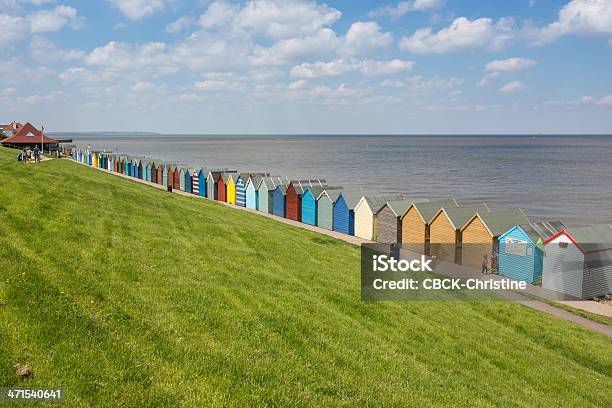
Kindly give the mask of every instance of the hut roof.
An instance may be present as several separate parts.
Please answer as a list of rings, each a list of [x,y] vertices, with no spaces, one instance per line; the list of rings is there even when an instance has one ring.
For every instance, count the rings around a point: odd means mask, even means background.
[[[344,189],[341,187],[332,187],[326,186],[328,187],[324,187],[322,191],[316,198],[317,202],[323,195],[325,195],[329,198],[331,202],[335,202]]]
[[[408,199],[402,199],[400,200],[395,200],[386,202],[379,210],[379,211],[387,205],[394,213],[397,217],[402,217],[405,213],[416,200]],[[416,201],[422,201],[427,202],[427,199],[417,199]]]
[[[286,181],[279,176],[268,176],[266,177],[262,177],[257,188],[259,189],[261,185],[261,183],[264,183],[268,191],[272,191],[275,190],[276,186],[281,185],[286,183]]]
[[[383,207],[387,202],[392,201],[397,201],[405,199],[401,193],[397,195],[364,195],[361,200],[364,200],[367,204],[372,212],[375,213]]]
[[[469,221],[478,216],[483,222],[485,226],[493,237],[497,237],[503,234],[515,225],[529,225],[529,221],[522,209],[513,209],[509,210],[490,212],[479,212],[468,220],[467,220],[462,229],[466,226]]]
[[[442,211],[444,211],[448,217],[451,223],[456,230],[462,229],[466,224],[469,221],[477,214],[480,213],[484,214],[490,211],[486,204],[475,204],[473,205],[463,206],[459,207],[450,205],[450,206],[440,208],[428,223],[429,223]]]
[[[442,208],[456,207],[458,206],[457,202],[453,199],[445,199],[445,200],[414,202],[412,204],[420,215],[424,223],[428,223],[438,211]],[[408,211],[409,207],[406,211]]]
[[[572,240],[583,253],[599,251],[612,249],[612,225],[608,224],[599,224],[588,226],[563,229],[558,233],[544,241],[549,242],[563,233]]]
[[[364,192],[355,190],[349,190],[343,189],[340,193],[343,197],[349,209],[354,209],[364,195],[365,195]],[[339,198],[338,196],[334,202]]]

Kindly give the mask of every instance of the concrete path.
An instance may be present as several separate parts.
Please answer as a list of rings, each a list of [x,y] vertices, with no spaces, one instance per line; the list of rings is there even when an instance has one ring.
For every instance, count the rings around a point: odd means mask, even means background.
[[[612,328],[581,317],[539,301],[531,299],[514,292],[504,291],[500,295],[506,299],[516,301],[526,306],[539,311],[544,312],[599,332],[612,337]],[[239,210],[249,212],[275,220],[296,227],[312,231],[355,245],[374,242],[357,237],[347,235],[310,225],[254,210],[225,203],[173,189],[173,193],[195,199],[206,200]],[[465,279],[477,277],[482,278],[481,274],[473,269],[445,261],[437,261],[435,271],[442,275]],[[165,191],[166,187],[159,184],[98,168],[67,158],[70,160],[83,166],[121,177]],[[585,301],[575,302],[570,300],[567,305],[595,313],[602,314],[600,308],[585,304],[593,304],[610,309],[608,306],[596,304],[595,302]],[[504,278],[497,275],[486,275],[487,278],[498,279]],[[545,292],[535,290],[534,295],[542,297]],[[532,285],[527,285],[535,288],[539,288]],[[402,252],[410,252],[403,249]]]

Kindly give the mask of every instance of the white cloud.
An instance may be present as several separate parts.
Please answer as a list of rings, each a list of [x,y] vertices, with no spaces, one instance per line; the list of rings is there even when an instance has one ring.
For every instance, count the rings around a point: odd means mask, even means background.
[[[494,50],[500,49],[511,40],[514,21],[508,18],[502,18],[495,24],[491,18],[481,18],[474,20],[470,20],[464,17],[459,17],[452,22],[449,27],[442,29],[435,34],[431,28],[418,29],[412,36],[402,38],[399,45],[400,49],[416,53],[442,53],[471,48],[484,48]]]
[[[479,87],[485,87],[491,84],[494,80],[502,75],[498,72],[491,72],[487,74],[477,83],[478,88]]]
[[[221,34],[216,34],[205,32],[196,32],[180,43],[175,46],[170,57],[173,61],[179,61],[193,71],[221,71],[247,67],[248,61],[252,48],[252,42],[244,38],[228,36]]]
[[[32,38],[30,45],[30,56],[36,61],[42,63],[47,63],[61,61],[70,61],[82,59],[85,54],[83,51],[76,49],[63,49],[58,47],[52,42],[44,37],[36,36]]]
[[[91,83],[108,81],[114,77],[113,73],[107,72],[94,72],[82,67],[72,67],[67,69],[58,75],[58,77],[62,82],[69,83],[77,84],[84,83]]]
[[[131,20],[139,20],[158,12],[164,11],[166,6],[166,0],[109,0],[121,13]]]
[[[337,59],[327,62],[320,61],[313,63],[304,63],[294,66],[290,72],[290,76],[298,78],[315,78],[329,76],[336,76],[354,72],[359,72],[364,75],[372,76],[379,75],[392,75],[412,69],[414,62],[401,60],[397,59],[388,61],[345,59]]]
[[[79,16],[76,9],[72,7],[61,5],[49,10],[39,10],[27,16],[30,27],[30,29],[33,33],[50,32],[58,31],[67,25],[74,29],[78,29],[82,28],[84,21],[83,17]]]
[[[183,16],[171,23],[166,26],[164,31],[167,33],[176,33],[184,30],[190,27],[194,24],[194,18],[189,16]]]
[[[26,33],[23,27],[23,18],[16,16],[12,16],[5,14],[0,14],[0,47],[7,47],[15,44],[21,41]]]
[[[612,106],[612,95],[601,96],[603,97],[584,96],[575,100],[548,100],[543,103],[542,106],[545,107],[568,106],[567,107],[584,105],[603,106],[603,107]]]
[[[147,81],[140,81],[136,83],[131,87],[131,91],[138,93],[146,93],[153,92],[159,89],[158,88],[158,87],[152,83]]]
[[[366,53],[373,50],[381,48],[387,48],[392,44],[393,40],[391,33],[383,33],[378,23],[374,22],[355,22],[350,27],[345,37],[344,46],[344,51],[348,54],[355,54]]]
[[[255,46],[252,57],[249,59],[253,65],[277,65],[295,62],[300,59],[305,58],[325,57],[337,49],[340,43],[333,30],[326,28],[320,30],[314,35],[301,38],[296,38],[280,40],[271,47],[267,48],[259,46]]]
[[[158,42],[152,42],[139,45],[133,45],[111,41],[104,46],[96,48],[92,52],[85,56],[85,61],[87,65],[102,67],[110,71],[135,71],[148,68],[158,74],[167,74],[176,72],[178,68],[177,64],[172,60],[169,47],[166,44]]]
[[[463,84],[463,79],[454,77],[448,78],[435,77],[429,78],[421,76],[412,76],[401,80],[386,79],[380,83],[380,87],[406,88],[413,93],[424,94],[436,91],[448,91],[457,87]]]
[[[500,88],[499,89],[500,92],[505,93],[509,93],[518,92],[523,90],[526,89],[526,84],[520,81],[513,81],[504,85]]]
[[[533,30],[529,34],[534,37],[536,44],[541,45],[551,42],[562,36],[570,34],[581,34],[586,35],[595,34],[612,35],[612,1],[608,0],[572,0],[559,10],[558,20],[542,28]]]
[[[387,16],[394,19],[399,18],[410,12],[419,11],[423,11],[438,8],[445,4],[445,0],[414,0],[410,1],[404,1],[400,2],[395,6],[384,6],[376,9],[367,14],[372,17],[378,17]]]
[[[200,24],[205,28],[220,28],[234,32],[242,32],[252,35],[262,35],[275,39],[285,39],[305,36],[313,34],[337,21],[341,16],[340,11],[326,5],[312,1],[302,0],[249,0],[241,6],[221,0],[216,0],[209,5],[206,11],[200,18]]]
[[[299,80],[298,80],[289,84],[287,88],[290,90],[298,90],[303,89],[308,85],[308,81],[303,79]]]
[[[517,71],[529,68],[537,64],[536,60],[515,57],[503,60],[495,60],[490,62],[486,64],[485,69],[488,71]]]
[[[211,79],[194,83],[194,87],[199,90],[210,91],[239,91],[243,89],[243,84],[237,81],[219,80],[215,80]]]
[[[7,87],[9,88],[0,89],[0,95],[5,96],[9,96],[14,95],[17,91],[17,89],[13,87]]]

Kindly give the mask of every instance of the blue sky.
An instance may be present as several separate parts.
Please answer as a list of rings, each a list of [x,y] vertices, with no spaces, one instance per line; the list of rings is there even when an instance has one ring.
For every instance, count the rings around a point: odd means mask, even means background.
[[[189,133],[542,133],[612,132],[612,0],[535,0],[495,1],[443,0],[373,1],[251,0],[234,1],[124,0],[0,0],[0,122],[29,121],[50,131],[149,131]]]

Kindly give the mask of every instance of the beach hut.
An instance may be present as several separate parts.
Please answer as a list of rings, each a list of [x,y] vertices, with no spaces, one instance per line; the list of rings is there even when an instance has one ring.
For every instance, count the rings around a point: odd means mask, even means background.
[[[207,197],[212,200],[218,200],[218,179],[221,173],[220,171],[207,171]]]
[[[191,194],[193,193],[193,175],[195,171],[195,169],[189,168],[185,168],[184,171],[183,175],[184,179],[184,191]]]
[[[186,169],[182,168],[180,168],[179,173],[179,190],[181,191],[185,191],[185,185]]]
[[[333,230],[333,224],[334,216],[333,212],[334,204],[342,192],[342,188],[335,187],[331,188],[325,188],[319,195],[316,200],[317,218],[317,226],[330,230]]]
[[[180,190],[180,182],[181,178],[180,175],[181,169],[177,166],[172,170],[174,170],[173,177],[172,175],[173,189],[176,190]],[[184,178],[183,181],[184,183]]]
[[[276,187],[273,193],[272,208],[272,213],[277,216],[282,217],[286,217],[285,197],[288,185],[281,184]]]
[[[233,173],[229,174],[226,180],[226,200],[229,204],[236,205],[236,185],[240,177],[239,173]]]
[[[193,194],[198,195],[202,197],[206,197],[207,190],[206,181],[206,170],[202,168],[198,170],[195,170],[194,175]]]
[[[427,254],[426,246],[429,241],[429,222],[436,213],[443,207],[458,207],[457,201],[450,199],[446,200],[441,200],[413,203],[401,218],[402,232],[402,247],[407,250],[422,254]]]
[[[300,181],[292,181],[287,187],[285,194],[285,217],[292,220],[297,221],[301,221],[301,197],[304,191]]]
[[[258,210],[259,209],[258,200],[258,186],[261,181],[262,177],[260,176],[251,175],[248,179],[245,185],[245,206],[251,209]]]
[[[544,241],[558,232],[557,228],[551,225],[557,225],[564,229],[563,223],[547,221],[547,222],[532,223],[524,225],[517,225],[499,236],[498,274],[509,277],[513,279],[533,283],[539,281],[542,277],[544,253]]]
[[[266,213],[273,214],[273,207],[274,209],[273,200],[274,192],[277,186],[282,185],[287,183],[286,179],[282,179],[281,177],[277,176],[268,176],[262,178],[257,188],[257,209],[262,212]]]
[[[400,200],[387,201],[376,213],[375,220],[377,234],[376,241],[383,243],[402,243],[402,238],[401,217],[405,214],[409,207],[416,201],[427,201],[425,200],[413,200],[404,199]]]
[[[586,299],[603,296],[612,293],[612,226],[608,224],[601,224],[584,227],[574,228],[566,228],[544,241],[544,253],[542,287],[577,298]]]
[[[461,229],[462,242],[461,255],[461,264],[467,266],[478,268],[482,266],[483,257],[486,254],[489,260],[490,271],[497,272],[498,237],[516,225],[528,225],[529,221],[522,210],[518,209],[509,210],[492,212],[485,211],[483,212],[479,211],[468,220]]]
[[[145,179],[143,172],[144,172],[144,166],[142,162],[142,160],[138,160],[137,163],[137,178],[141,179]]]
[[[227,182],[229,179],[229,173],[223,172],[221,174],[220,172],[217,182],[217,200],[223,202],[227,202]]]
[[[192,194],[200,196],[200,170],[195,170],[195,168],[192,172],[191,179],[191,192]]]
[[[92,161],[91,165],[94,167],[98,167],[98,154],[97,152],[93,152],[92,155]]]
[[[339,232],[349,235],[354,235],[354,208],[364,195],[362,192],[352,192],[343,190],[333,204],[333,230]]]
[[[165,184],[164,181],[163,177],[164,175],[164,170],[165,166],[162,164],[158,163],[157,166],[157,183],[163,185],[167,185],[167,181]]]
[[[170,178],[170,174],[171,174],[169,166],[164,165],[164,166],[160,167],[162,168],[162,185],[167,187],[168,186],[172,186],[173,184]]]
[[[385,196],[383,195],[373,195],[369,194],[363,196],[359,201],[355,207],[355,236],[357,236],[369,240],[375,240],[375,233],[374,229],[375,225],[374,221],[378,210],[389,201],[403,200],[402,194]]]
[[[307,187],[303,193],[301,197],[301,220],[304,224],[313,225],[318,225],[317,220],[317,199],[323,192],[327,188],[331,190],[331,187]]]
[[[158,182],[158,177],[157,179],[158,173],[158,169],[156,164],[154,163],[156,162],[152,162],[150,166],[151,175],[151,179],[150,181],[157,184]]]
[[[130,176],[132,175],[132,167],[131,160],[128,158],[126,158],[125,161],[125,175]]]
[[[451,262],[460,263],[462,237],[461,233],[461,229],[473,216],[479,212],[483,214],[490,211],[485,204],[477,204],[457,207],[453,205],[440,208],[428,223],[429,225],[429,251],[428,255],[433,256],[439,259]]]
[[[241,174],[237,177],[235,186],[236,192],[236,206],[246,207],[246,189],[245,182],[250,178],[250,174]]]

